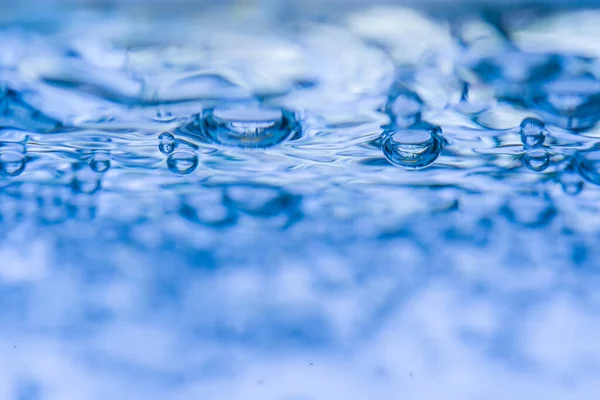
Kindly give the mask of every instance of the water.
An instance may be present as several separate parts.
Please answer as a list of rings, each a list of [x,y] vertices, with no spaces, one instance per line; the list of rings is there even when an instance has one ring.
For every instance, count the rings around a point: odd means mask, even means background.
[[[379,399],[593,399],[600,391],[600,295],[600,165],[597,11],[465,10],[450,14],[395,7],[329,5],[318,12],[300,4],[263,2],[152,11],[135,8],[59,9],[46,13],[7,14],[0,36],[0,361],[0,399],[234,399],[238,400]]]

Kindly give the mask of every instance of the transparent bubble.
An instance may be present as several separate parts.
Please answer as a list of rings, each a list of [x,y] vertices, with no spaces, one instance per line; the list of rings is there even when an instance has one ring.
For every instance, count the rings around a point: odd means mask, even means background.
[[[170,154],[174,151],[175,147],[175,139],[173,135],[167,132],[163,132],[165,133],[160,134],[158,140],[159,138],[159,149],[161,153],[166,154]]]
[[[192,125],[200,125],[203,137],[212,142],[233,147],[260,148],[270,147],[278,144],[290,137],[294,136],[300,132],[300,126],[294,115],[290,112],[282,109],[251,107],[221,107],[206,111],[201,118]],[[191,131],[195,131],[195,126],[191,126]]]
[[[520,125],[520,132],[521,140],[523,144],[526,148],[534,148],[541,147],[545,141],[546,133],[545,127],[543,122],[537,119],[533,118],[525,118]]]
[[[5,151],[0,154],[0,174],[7,176],[14,177],[20,175],[24,171],[26,164],[26,156],[21,153],[13,151]]]
[[[186,175],[191,173],[197,168],[198,164],[198,157],[193,153],[185,151],[179,151],[170,155],[167,160],[167,165],[170,170],[175,173],[181,175]]]
[[[406,129],[398,130],[394,129],[386,131],[382,138],[382,149],[385,156],[392,164],[403,167],[407,169],[419,169],[424,168],[432,164],[438,157],[442,150],[443,144],[443,140],[441,136],[441,128],[423,125],[410,129]]]
[[[523,160],[524,165],[529,169],[536,172],[540,172],[546,170],[550,163],[550,157],[547,151],[543,149],[534,149],[527,152],[524,157]]]

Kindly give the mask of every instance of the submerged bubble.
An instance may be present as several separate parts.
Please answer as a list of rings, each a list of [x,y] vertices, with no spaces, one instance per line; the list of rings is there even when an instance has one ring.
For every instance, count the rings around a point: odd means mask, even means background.
[[[584,186],[584,182],[578,174],[571,172],[566,172],[561,175],[560,180],[560,184],[564,193],[568,195],[574,196],[578,194],[583,190]]]
[[[168,169],[177,174],[184,175],[190,174],[197,168],[198,162],[198,157],[193,153],[185,151],[179,151],[170,155],[167,161]]]
[[[545,141],[546,131],[543,122],[535,118],[525,118],[520,125],[520,132],[521,140],[523,144],[526,148],[534,148],[541,147]]]
[[[159,145],[159,151],[164,154],[170,154],[174,151],[175,145],[175,139],[173,135],[167,132],[163,132],[165,133],[160,134],[158,138],[160,142]]]
[[[17,176],[21,174],[25,168],[26,162],[26,158],[24,154],[18,152],[12,151],[6,151],[1,153],[0,154],[0,174],[7,176],[13,177]]]
[[[550,223],[557,214],[557,210],[552,201],[545,196],[534,194],[521,193],[517,196],[511,197],[501,209],[501,213],[510,221],[516,224],[531,228],[536,228],[544,226]]]
[[[550,161],[550,157],[547,151],[543,149],[534,149],[527,152],[524,157],[523,160],[524,165],[529,169],[536,172],[540,172],[545,170],[549,165]]]
[[[192,196],[182,196],[179,208],[179,214],[184,218],[189,221],[212,227],[224,227],[229,226],[235,223],[237,219],[237,215],[234,209],[223,202],[223,195],[221,190],[212,190],[214,191],[202,192]]]
[[[94,156],[90,162],[90,167],[94,172],[101,173],[105,173],[110,168],[111,164],[109,157],[106,155],[98,154]]]
[[[443,141],[441,135],[441,129],[438,127],[424,125],[409,129],[398,130],[394,129],[385,132],[382,138],[382,149],[385,156],[392,164],[409,169],[419,169],[424,168],[432,164],[438,157],[442,151]]]
[[[252,148],[260,148],[271,147],[300,132],[300,126],[294,115],[290,112],[282,109],[270,108],[219,107],[205,112],[200,120],[194,124],[200,124],[203,136],[209,141],[220,144],[230,146]]]

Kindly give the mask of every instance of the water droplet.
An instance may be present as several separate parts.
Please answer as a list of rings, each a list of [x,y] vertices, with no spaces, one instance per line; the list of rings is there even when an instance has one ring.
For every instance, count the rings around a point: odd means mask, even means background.
[[[198,157],[193,153],[185,151],[179,151],[170,155],[167,160],[168,169],[177,174],[184,175],[192,173],[197,167],[198,163]]]
[[[382,138],[382,149],[385,156],[392,164],[409,169],[419,169],[427,167],[435,161],[442,151],[443,141],[440,128],[422,125],[413,129],[396,130],[395,129],[385,132]]]
[[[405,90],[395,94],[388,100],[388,104],[386,106],[386,110],[397,127],[408,127],[418,122],[421,118],[421,110],[423,106],[422,100],[415,93]]]
[[[7,176],[14,177],[20,175],[23,171],[25,169],[26,161],[25,155],[21,153],[12,151],[8,151],[0,153],[0,174]]]
[[[160,142],[159,145],[159,149],[161,153],[166,154],[170,154],[174,151],[175,147],[175,139],[173,135],[167,132],[163,132],[165,133],[160,134],[158,138]]]
[[[550,161],[550,157],[547,151],[543,149],[535,149],[527,152],[524,157],[523,160],[524,165],[529,169],[536,172],[540,172],[546,169],[549,165]]]
[[[252,148],[260,148],[271,147],[300,132],[300,126],[293,114],[282,109],[264,108],[223,107],[205,111],[201,120],[194,122],[201,125],[203,135],[209,141],[220,144],[230,146]]]
[[[109,157],[106,155],[100,154],[98,154],[94,156],[90,162],[90,167],[94,172],[101,173],[105,173],[110,168],[111,164]]]
[[[520,125],[520,130],[521,140],[523,144],[526,148],[534,148],[541,147],[545,141],[546,131],[544,127],[544,123],[538,119],[532,118],[525,118]]]

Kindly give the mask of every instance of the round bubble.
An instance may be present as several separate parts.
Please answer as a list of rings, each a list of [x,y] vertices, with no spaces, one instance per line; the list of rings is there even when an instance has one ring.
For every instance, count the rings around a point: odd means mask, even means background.
[[[544,123],[540,120],[535,118],[525,118],[520,125],[520,132],[521,140],[523,144],[526,148],[534,148],[541,147],[545,141],[546,133],[545,127]]]
[[[186,175],[191,173],[197,168],[198,164],[198,157],[193,153],[185,151],[179,151],[170,155],[167,161],[167,165],[169,169],[174,173],[181,175]]]
[[[158,140],[159,138],[159,151],[162,153],[167,155],[172,153],[174,151],[175,147],[175,139],[173,135],[167,132],[164,132],[159,135]]]
[[[24,171],[26,164],[26,156],[22,153],[11,151],[8,151],[0,153],[0,174],[7,176],[14,177],[20,175]]]
[[[293,113],[283,109],[258,107],[220,107],[205,111],[200,119],[194,122],[191,131],[194,132],[196,126],[200,126],[202,136],[208,141],[226,146],[250,148],[264,148],[274,146],[299,133],[301,129],[299,123]]]
[[[413,170],[425,168],[432,164],[439,156],[442,150],[443,145],[443,141],[440,128],[425,125],[409,129],[392,129],[385,132],[382,139],[382,150],[387,160],[393,164],[404,168]]]
[[[110,169],[111,163],[109,157],[105,155],[96,154],[94,157],[90,162],[90,168],[94,171],[98,173],[104,173]]]
[[[527,152],[524,157],[523,160],[524,165],[529,169],[536,172],[540,172],[546,170],[550,163],[550,157],[547,151],[543,149],[534,149]]]

